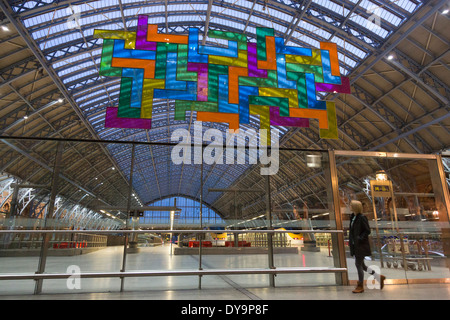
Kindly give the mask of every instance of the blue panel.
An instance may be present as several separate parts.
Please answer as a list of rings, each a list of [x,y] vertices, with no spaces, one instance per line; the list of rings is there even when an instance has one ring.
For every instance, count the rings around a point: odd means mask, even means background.
[[[217,55],[229,57],[233,57],[237,58],[238,56],[238,45],[236,41],[228,41],[228,48],[219,47],[207,46],[200,45],[199,48],[199,52],[200,54],[211,55]]]
[[[122,77],[128,77],[133,79],[133,83],[132,87],[131,96],[130,106],[136,108],[141,108],[142,94],[143,87],[144,71],[143,69],[139,69],[123,68],[122,73]]]
[[[252,95],[256,96],[260,93],[258,87],[246,86],[239,86],[239,122],[242,123],[248,124],[249,122],[249,96]]]
[[[308,108],[326,110],[326,101],[318,101],[316,98],[315,81],[314,74],[309,73],[305,73],[306,82],[307,94],[308,104]]]
[[[283,54],[297,55],[304,56],[312,56],[312,50],[309,48],[295,47],[289,46],[285,46],[283,38],[276,37],[275,39],[276,49],[276,53]]]
[[[177,53],[173,52],[170,52],[167,54],[166,73],[165,89],[178,90],[186,90],[186,81],[180,81],[176,80],[177,72]]]
[[[127,58],[140,59],[155,60],[156,52],[157,51],[143,50],[138,50],[126,49],[124,48],[125,44],[125,40],[115,40],[114,43],[113,57],[120,58]]]
[[[339,76],[333,76],[331,73],[331,65],[329,51],[327,50],[321,50],[321,54],[323,71],[324,82],[327,83],[332,84],[336,84],[340,85],[341,83],[341,77]]]
[[[289,80],[287,80],[286,75],[286,68],[285,55],[281,54],[277,54],[277,64],[278,82],[278,86],[279,88],[292,89],[297,89],[297,85],[295,81]]]
[[[158,89],[154,89],[154,99],[169,99],[184,100],[193,101],[197,100],[197,86],[196,82],[187,82],[187,90],[172,90]]]
[[[228,85],[228,75],[219,75],[218,96],[218,110],[219,112],[230,113],[239,113],[239,105],[237,104],[230,104],[228,98],[228,94],[229,90]]]
[[[188,49],[188,62],[204,63],[208,63],[208,56],[206,55],[202,55],[198,53],[198,46],[199,39],[198,35],[199,31],[197,28],[189,28]]]

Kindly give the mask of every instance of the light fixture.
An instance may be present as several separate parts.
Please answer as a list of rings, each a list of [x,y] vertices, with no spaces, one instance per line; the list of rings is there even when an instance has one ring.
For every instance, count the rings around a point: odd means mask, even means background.
[[[388,58],[388,60],[391,60],[395,57],[393,55],[389,55]]]
[[[307,167],[313,168],[317,168],[321,167],[321,155],[306,155],[306,159]]]
[[[387,180],[387,175],[385,171],[383,170],[381,170],[376,172],[376,180],[379,181],[387,181],[388,179]]]
[[[62,103],[64,100],[61,98],[59,98],[58,101],[60,103]]]
[[[447,14],[449,11],[449,9],[445,9],[442,13],[443,14]]]
[[[3,31],[8,32],[9,30],[9,29],[6,25],[2,25],[1,27]]]
[[[26,114],[24,117],[25,120],[29,118],[28,117]]]

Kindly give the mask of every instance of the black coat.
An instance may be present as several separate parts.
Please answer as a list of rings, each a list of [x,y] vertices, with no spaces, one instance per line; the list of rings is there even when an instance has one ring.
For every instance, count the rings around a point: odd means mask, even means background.
[[[350,252],[351,256],[371,256],[371,250],[369,241],[368,237],[371,232],[367,217],[362,214],[356,214],[356,218],[354,213],[351,214],[350,221],[349,242],[350,248]],[[355,219],[352,224],[353,216]]]

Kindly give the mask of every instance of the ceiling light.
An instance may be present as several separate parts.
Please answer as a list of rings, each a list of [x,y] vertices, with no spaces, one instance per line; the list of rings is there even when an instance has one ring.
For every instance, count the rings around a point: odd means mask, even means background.
[[[60,97],[58,100],[59,103],[62,103],[63,101],[62,97],[61,99]]]
[[[446,9],[441,13],[446,14],[450,11],[447,9]]]
[[[376,172],[376,180],[379,181],[387,181],[388,179],[386,172],[383,170],[381,170]]]
[[[395,57],[393,55],[389,55],[388,58],[388,60],[391,60]]]
[[[9,32],[9,28],[5,25],[2,25],[1,27],[3,31],[7,32],[8,30]]]
[[[28,119],[28,116],[26,115],[25,114],[24,119]]]

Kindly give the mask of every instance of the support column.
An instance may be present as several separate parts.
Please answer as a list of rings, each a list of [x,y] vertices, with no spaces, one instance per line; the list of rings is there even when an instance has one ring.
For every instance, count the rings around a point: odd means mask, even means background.
[[[131,207],[132,187],[133,176],[134,166],[135,150],[135,146],[133,143],[132,147],[132,151],[130,169],[130,179],[128,191],[127,207],[126,230],[130,229],[129,228],[129,223]],[[125,272],[126,268],[126,264],[127,250],[129,239],[129,233],[126,233],[125,235],[123,252],[122,267],[121,272]],[[120,291],[123,292],[124,288],[124,282],[125,278],[121,276],[121,286]],[[135,234],[131,235],[134,236]]]
[[[339,191],[337,172],[336,161],[334,151],[328,151],[329,164],[324,168],[325,176],[327,183],[327,188],[328,202],[330,210],[330,220],[334,220],[336,224],[335,230],[343,230],[343,224],[342,215],[340,210]],[[347,268],[344,239],[344,233],[332,233],[332,246],[334,267]],[[348,272],[343,273],[336,273],[336,283],[342,285],[349,285],[348,276]]]
[[[272,222],[272,218],[271,209],[272,211],[271,202],[271,198],[270,179],[270,175],[266,175],[265,179],[266,197],[266,214],[267,226],[267,230],[273,230]],[[271,269],[275,269],[274,263],[273,240],[273,233],[267,233],[268,255],[268,267]],[[275,274],[269,274],[269,284],[271,287],[275,287]]]
[[[45,230],[47,227],[47,223],[49,218],[53,219],[54,210],[56,195],[59,189],[58,186],[60,170],[62,165],[61,163],[64,146],[64,142],[60,141],[57,145],[57,149],[56,154],[53,172],[51,188],[50,200],[46,216],[45,216],[43,229]],[[51,235],[49,233],[45,233],[42,240],[41,244],[41,248],[37,274],[41,274],[45,272],[45,268],[48,251],[48,247]],[[40,280],[36,280],[35,287],[35,294],[40,294],[42,290],[43,279],[38,279]]]
[[[435,160],[428,160],[429,169],[435,198],[436,207],[438,212],[439,224],[441,226],[443,251],[445,256],[446,265],[450,270],[450,195],[448,191],[444,169],[441,156],[437,155]]]

